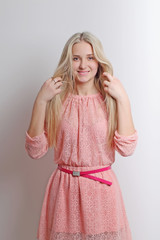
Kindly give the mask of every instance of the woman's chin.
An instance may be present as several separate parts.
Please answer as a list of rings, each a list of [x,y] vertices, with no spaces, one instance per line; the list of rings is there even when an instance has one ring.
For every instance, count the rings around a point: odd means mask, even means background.
[[[83,76],[79,76],[77,77],[76,77],[75,81],[78,83],[86,83],[90,81],[91,79],[88,77]],[[94,82],[94,79],[93,80]]]

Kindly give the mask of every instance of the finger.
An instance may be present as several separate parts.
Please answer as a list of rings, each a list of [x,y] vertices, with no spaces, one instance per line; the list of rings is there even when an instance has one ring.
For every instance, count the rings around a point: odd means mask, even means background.
[[[110,83],[108,80],[105,80],[103,83],[103,85],[108,87]]]
[[[58,77],[54,78],[53,80],[56,85],[57,82],[61,82],[62,80],[62,78]]]
[[[104,87],[104,91],[107,93],[109,93],[109,88],[108,87]]]
[[[107,72],[103,72],[103,74],[102,75],[107,78],[108,81],[112,81],[113,79],[113,77],[111,76],[112,75]]]
[[[56,95],[60,93],[62,89],[60,88],[59,88],[55,90]]]
[[[56,82],[58,83],[54,84],[54,87],[57,89],[61,87],[63,83],[61,82]]]
[[[61,78],[55,78],[53,79],[52,80],[50,84],[52,84],[50,85],[57,88],[57,83],[59,87],[59,84],[62,84],[62,82]]]

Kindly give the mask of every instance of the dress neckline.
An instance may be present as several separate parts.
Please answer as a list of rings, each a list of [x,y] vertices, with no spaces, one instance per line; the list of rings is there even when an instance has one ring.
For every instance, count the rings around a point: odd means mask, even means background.
[[[102,96],[100,92],[97,92],[97,93],[85,95],[80,95],[71,93],[69,96],[73,98],[80,99],[92,98],[96,98],[97,97]]]

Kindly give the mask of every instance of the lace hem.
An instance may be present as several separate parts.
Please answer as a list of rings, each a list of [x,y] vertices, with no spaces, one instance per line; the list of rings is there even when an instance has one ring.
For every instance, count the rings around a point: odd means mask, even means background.
[[[98,234],[87,234],[89,235],[82,233],[70,233],[56,232],[52,232],[51,236],[47,238],[42,236],[43,237],[38,237],[37,240],[132,240],[131,234],[129,230],[127,229],[123,229],[117,232],[106,232]]]

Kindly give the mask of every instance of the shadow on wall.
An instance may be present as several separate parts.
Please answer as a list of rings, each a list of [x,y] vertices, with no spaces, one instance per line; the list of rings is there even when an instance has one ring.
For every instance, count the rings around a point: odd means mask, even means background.
[[[28,127],[31,115],[32,107],[35,95],[30,89],[30,81],[29,84],[23,75],[23,85],[18,91],[13,90],[11,98],[4,107],[4,111],[2,119],[1,127],[4,126],[1,131],[1,160],[0,175],[1,215],[3,218],[1,220],[0,238],[4,240],[10,239],[15,240],[22,240],[35,239],[37,230],[41,207],[45,188],[49,178],[55,167],[53,160],[53,151],[49,151],[42,159],[36,160],[30,159],[25,151],[25,132]],[[17,79],[17,75],[12,77],[12,79]],[[21,75],[23,71],[23,66],[21,69]],[[25,81],[27,85],[24,82]]]

